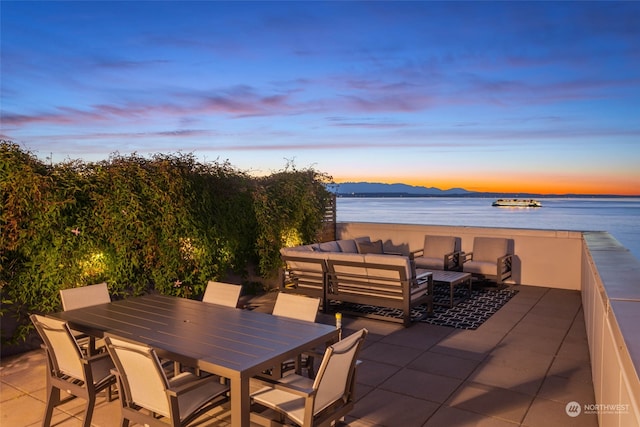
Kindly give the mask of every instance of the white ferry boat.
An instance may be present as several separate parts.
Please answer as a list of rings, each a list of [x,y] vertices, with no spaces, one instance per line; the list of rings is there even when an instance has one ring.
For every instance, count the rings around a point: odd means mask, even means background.
[[[503,207],[543,207],[540,201],[533,199],[498,199],[492,203],[492,206]]]

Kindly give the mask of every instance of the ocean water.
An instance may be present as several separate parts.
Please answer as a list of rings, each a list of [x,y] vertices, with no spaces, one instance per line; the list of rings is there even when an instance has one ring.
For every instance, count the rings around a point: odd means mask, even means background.
[[[337,222],[366,222],[493,227],[584,231],[607,231],[640,260],[640,198],[539,198],[543,206],[539,208],[514,208],[492,207],[491,203],[496,199],[484,198],[451,198],[447,197],[411,198],[337,198]]]

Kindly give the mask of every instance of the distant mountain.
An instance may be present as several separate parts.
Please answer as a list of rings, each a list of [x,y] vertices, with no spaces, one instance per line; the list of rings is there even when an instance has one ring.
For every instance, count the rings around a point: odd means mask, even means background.
[[[462,188],[454,188],[443,190],[433,187],[415,186],[399,183],[389,184],[381,183],[359,182],[344,182],[346,183],[332,184],[326,188],[339,197],[448,197],[484,197],[507,198],[542,198],[563,197],[567,198],[576,197],[593,197],[597,198],[602,197],[612,197],[616,198],[635,197],[640,197],[640,195],[630,196],[595,194],[552,194],[518,193],[476,192],[466,190]]]
[[[398,183],[391,184],[362,182],[347,182],[333,185],[328,189],[339,196],[386,196],[393,197],[410,196],[414,197],[427,196],[467,196],[474,193],[461,188],[455,188],[443,190],[434,187],[414,186]]]

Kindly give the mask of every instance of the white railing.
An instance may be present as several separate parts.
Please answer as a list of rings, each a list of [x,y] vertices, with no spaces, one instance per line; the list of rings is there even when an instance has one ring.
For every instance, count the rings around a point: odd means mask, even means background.
[[[582,270],[582,301],[590,350],[592,374],[598,417],[600,426],[640,426],[640,383],[638,377],[640,369],[640,334],[637,329],[640,322],[640,263],[627,249],[623,247],[608,233],[584,232],[584,240]]]

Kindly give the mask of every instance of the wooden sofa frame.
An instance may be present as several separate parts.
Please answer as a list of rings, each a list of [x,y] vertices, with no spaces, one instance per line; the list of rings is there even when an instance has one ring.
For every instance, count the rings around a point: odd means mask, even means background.
[[[322,258],[311,258],[303,256],[286,255],[282,255],[282,259],[285,264],[285,268],[282,272],[283,276],[281,281],[280,290],[284,292],[292,292],[313,297],[320,298],[322,310],[326,312],[327,266],[326,260]]]
[[[325,297],[327,301],[339,301],[360,304],[365,304],[402,310],[402,319],[372,314],[367,314],[346,311],[350,314],[398,322],[408,326],[411,322],[411,309],[422,304],[428,304],[428,312],[433,313],[433,281],[432,274],[426,271],[416,275],[415,268],[411,267],[411,277],[408,277],[406,267],[399,265],[331,259],[327,259],[327,284]],[[417,288],[423,289],[414,295]]]

